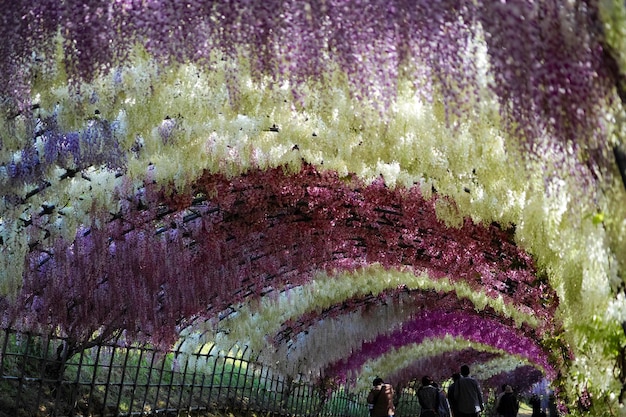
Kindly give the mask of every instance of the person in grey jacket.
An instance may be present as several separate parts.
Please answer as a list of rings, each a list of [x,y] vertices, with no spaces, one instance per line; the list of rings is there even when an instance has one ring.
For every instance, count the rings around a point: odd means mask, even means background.
[[[453,407],[455,417],[478,417],[480,412],[484,411],[484,405],[481,388],[476,380],[470,376],[470,369],[468,365],[463,365],[461,368],[461,377],[454,385],[454,392],[452,398],[449,397],[449,400],[454,402]]]

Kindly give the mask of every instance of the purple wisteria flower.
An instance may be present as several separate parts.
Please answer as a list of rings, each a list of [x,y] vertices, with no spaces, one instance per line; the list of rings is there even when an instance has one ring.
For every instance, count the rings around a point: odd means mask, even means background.
[[[537,286],[531,259],[511,242],[508,234],[497,227],[468,223],[459,229],[447,227],[437,219],[432,202],[426,201],[415,191],[392,190],[379,183],[366,186],[356,179],[350,184],[333,172],[319,172],[309,165],[297,173],[288,175],[281,169],[251,171],[237,178],[207,174],[196,182],[189,193],[173,193],[149,182],[135,197],[121,205],[120,212],[112,218],[110,213],[93,213],[94,219],[112,219],[79,232],[74,241],[57,240],[52,249],[41,252],[52,261],[45,267],[38,267],[40,252],[35,251],[25,276],[21,299],[27,299],[32,292],[40,295],[47,306],[38,313],[40,322],[72,323],[64,331],[86,334],[80,327],[96,328],[104,323],[126,329],[129,336],[147,337],[157,344],[175,339],[179,323],[187,318],[218,314],[234,304],[291,286],[309,283],[317,270],[350,272],[376,262],[387,268],[412,268],[418,275],[426,271],[434,280],[444,276],[506,300],[519,308],[532,310],[542,331],[550,331],[557,300],[549,288]],[[454,297],[437,300],[441,309],[465,305]],[[498,273],[480,277],[486,266],[501,269]],[[198,191],[206,196],[201,205],[191,206]],[[111,322],[106,316],[118,310],[123,320]],[[154,304],[164,288],[167,303]],[[515,284],[517,292],[500,292],[503,282],[506,288]],[[106,288],[95,296],[89,288]],[[133,303],[128,303],[127,293],[136,294]],[[21,314],[18,300],[13,313]],[[68,303],[75,306],[72,311],[64,308]],[[495,339],[484,342],[498,344],[501,340]],[[78,281],[91,284],[75,286]],[[101,307],[93,309],[92,301]]]
[[[428,338],[438,339],[447,336],[459,337],[477,343],[481,343],[499,349],[508,354],[524,358],[538,367],[550,378],[555,377],[555,371],[549,361],[549,352],[545,351],[537,340],[533,340],[520,332],[495,320],[482,317],[478,314],[470,311],[425,310],[415,316],[412,321],[403,323],[402,328],[389,334],[380,335],[373,341],[364,343],[360,351],[355,353],[351,357],[330,366],[326,369],[327,374],[343,376],[354,374],[369,360],[380,356],[390,351],[412,343],[418,344]]]
[[[89,0],[67,3],[19,0],[3,14],[0,34],[5,41],[0,46],[0,95],[13,98],[27,108],[29,79],[38,65],[48,65],[43,59],[52,59],[57,33],[62,33],[67,71],[72,81],[89,80],[126,62],[134,45],[138,43],[164,65],[191,61],[210,66],[213,52],[218,51],[236,67],[241,56],[249,63],[254,77],[269,75],[279,81],[290,81],[298,95],[298,86],[311,80],[325,84],[334,78],[327,72],[337,69],[346,74],[356,99],[387,105],[392,102],[400,79],[409,79],[422,97],[431,98],[435,90],[441,93],[449,114],[459,117],[477,100],[482,77],[476,40],[484,37],[493,81],[491,86],[499,101],[503,117],[510,130],[530,145],[537,142],[548,131],[563,151],[569,145],[590,151],[587,163],[605,167],[603,109],[611,97],[615,80],[606,65],[595,5],[587,2],[565,3],[561,1],[519,2],[451,0],[439,1],[377,0],[368,2],[337,0],[323,2],[299,0],[210,1],[194,0],[181,3],[161,0],[142,1],[128,0],[105,3]],[[527,151],[542,152],[529,145]],[[32,56],[46,57],[33,62]]]

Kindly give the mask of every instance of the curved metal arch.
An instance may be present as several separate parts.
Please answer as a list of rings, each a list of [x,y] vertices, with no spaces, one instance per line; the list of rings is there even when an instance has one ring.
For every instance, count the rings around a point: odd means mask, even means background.
[[[236,308],[232,306],[215,320],[208,323],[200,317],[188,326],[215,332],[233,341],[245,341],[264,340],[263,345],[255,345],[254,349],[260,352],[270,347],[271,353],[281,356],[280,350],[290,349],[304,334],[314,334],[316,325],[320,323],[328,323],[359,311],[367,320],[378,321],[385,315],[392,316],[390,327],[401,323],[409,314],[422,308],[431,308],[433,303],[425,303],[423,297],[432,297],[438,303],[449,303],[450,309],[463,308],[482,310],[486,316],[499,317],[506,322],[522,328],[529,332],[550,333],[554,331],[553,317],[545,318],[546,313],[534,315],[525,314],[515,305],[502,304],[502,300],[492,299],[480,291],[471,291],[461,283],[452,284],[446,279],[430,279],[425,276],[418,277],[409,269],[398,271],[374,266],[350,273],[346,272],[332,275],[316,274],[315,279],[306,285],[290,287],[281,291],[279,296],[266,296],[259,302],[249,301]],[[321,303],[316,303],[317,294],[323,294]],[[356,315],[353,322],[344,327],[349,327],[356,321],[362,321]],[[373,335],[362,335],[363,341]],[[399,305],[391,311],[386,307]],[[298,349],[306,347],[298,342]],[[242,329],[246,329],[246,334],[242,334]],[[265,340],[269,340],[270,344],[266,345]]]
[[[520,392],[529,391],[536,384],[544,380],[544,376],[542,372],[533,366],[525,365],[526,366],[521,366],[512,371],[496,374],[484,381],[483,383],[491,387],[500,387],[504,384],[508,384],[515,388],[516,391]]]
[[[331,320],[346,314],[359,312],[364,320],[375,321],[379,315],[379,309],[389,304],[395,304],[399,303],[406,312],[406,316],[416,314],[423,310],[428,310],[443,307],[449,312],[458,311],[469,311],[476,310],[478,315],[488,318],[495,318],[512,327],[518,327],[531,337],[539,339],[536,328],[526,323],[516,326],[513,318],[504,316],[496,311],[490,306],[479,307],[466,298],[460,298],[453,290],[448,292],[426,289],[409,289],[402,287],[387,290],[377,295],[368,294],[347,299],[319,311],[311,310],[300,317],[283,323],[280,329],[270,339],[275,346],[289,342],[301,332],[309,333],[314,325],[321,321]],[[539,331],[544,332],[554,331],[556,327],[554,321],[539,324]],[[398,324],[403,324],[401,319]]]
[[[464,315],[469,314],[481,319],[497,321],[501,326],[516,329],[516,334],[522,335],[540,346],[542,338],[555,331],[553,326],[545,326],[541,330],[525,324],[517,326],[512,318],[503,316],[487,306],[481,310],[467,299],[460,299],[452,292],[446,293],[429,290],[416,290],[396,289],[374,297],[368,296],[338,303],[320,312],[310,311],[299,319],[284,323],[279,331],[273,335],[266,335],[273,342],[268,348],[267,353],[261,351],[261,357],[267,356],[268,360],[279,359],[284,363],[282,370],[287,373],[294,373],[296,367],[301,370],[313,371],[330,365],[333,361],[342,362],[350,359],[351,355],[358,354],[365,344],[370,343],[386,335],[402,333],[406,327],[426,312],[433,311],[459,312]],[[333,347],[333,349],[323,349],[325,344]]]
[[[469,364],[473,375],[480,380],[488,380],[497,374],[505,372],[512,372],[521,367],[530,366],[538,370],[542,377],[551,379],[553,375],[546,376],[545,371],[523,358],[506,351],[459,337],[453,337],[449,336],[429,338],[391,350],[368,359],[358,369],[344,370],[333,376],[327,375],[327,378],[333,378],[338,382],[356,386],[360,389],[366,389],[370,380],[377,376],[388,376],[384,379],[401,386],[425,375],[429,375],[439,381],[445,380],[451,377],[452,373],[460,371],[461,364]]]
[[[525,323],[516,323],[513,319],[495,311],[489,306],[479,308],[467,299],[459,298],[453,289],[447,292],[436,291],[429,288],[409,290],[405,287],[391,287],[375,296],[365,290],[357,296],[342,300],[319,311],[310,309],[303,314],[278,325],[279,320],[273,325],[265,326],[266,322],[281,317],[281,303],[277,301],[254,305],[262,311],[255,309],[231,310],[229,318],[225,319],[226,334],[218,333],[223,346],[242,342],[251,343],[247,335],[264,341],[263,345],[253,346],[260,361],[276,368],[289,376],[303,373],[315,375],[332,361],[344,359],[354,351],[358,351],[363,343],[399,328],[422,310],[431,310],[441,307],[449,311],[472,311],[481,317],[498,320],[503,324],[519,330],[531,338],[539,340],[544,335],[554,331],[553,322],[535,327]],[[283,295],[284,304],[291,304],[290,299],[297,299],[301,292],[296,290],[295,294]],[[239,327],[254,333],[242,335]],[[257,317],[267,318],[259,323]],[[235,317],[239,314],[248,318]],[[349,281],[349,275],[342,279]],[[335,346],[328,350],[326,346]],[[207,330],[209,338],[212,333]],[[341,352],[337,347],[342,346]]]
[[[430,311],[415,317],[412,322],[405,324],[402,329],[397,330],[389,334],[380,335],[372,341],[364,343],[359,351],[353,352],[351,356],[330,365],[323,370],[326,375],[345,375],[356,369],[361,369],[369,359],[378,357],[406,345],[419,344],[431,337],[438,338],[448,336],[459,337],[473,343],[480,343],[526,359],[540,368],[552,377],[556,374],[550,360],[551,351],[542,347],[539,342],[493,319],[484,319],[477,315],[470,312],[459,313],[449,313],[444,310]]]
[[[422,376],[426,375],[430,376],[436,381],[441,382],[451,378],[453,373],[458,372],[461,364],[473,364],[487,361],[500,356],[500,354],[492,351],[479,350],[471,347],[458,350],[442,352],[432,356],[426,357],[416,357],[414,361],[403,368],[383,376],[386,381],[393,381],[394,385],[408,386],[415,382],[419,382]]]
[[[495,374],[482,368],[489,368],[493,363],[503,356],[495,352],[476,350],[472,348],[467,348],[462,350],[447,352],[435,356],[423,358],[416,358],[415,362],[405,368],[383,376],[385,380],[399,387],[411,387],[418,388],[421,384],[421,378],[426,375],[430,377],[441,386],[447,385],[451,382],[453,373],[459,373],[461,365],[469,365],[473,375],[481,384],[484,390],[492,389],[496,390],[504,383],[511,385],[519,392],[527,391],[535,384],[545,378],[543,372],[532,365],[521,362],[512,369],[507,369]]]
[[[425,200],[416,190],[390,189],[380,183],[365,185],[357,180],[346,182],[335,173],[321,172],[306,164],[299,173],[287,174],[281,170],[254,171],[234,179],[216,175],[206,175],[196,181],[197,189],[208,196],[201,204],[206,210],[184,224],[185,228],[172,228],[169,232],[154,233],[157,224],[180,221],[190,204],[180,206],[181,195],[165,197],[154,190],[145,194],[160,198],[147,203],[159,203],[163,214],[151,219],[135,232],[119,234],[120,226],[116,221],[78,237],[77,241],[55,247],[55,262],[68,262],[63,271],[85,267],[84,263],[73,263],[72,248],[84,245],[86,251],[83,255],[96,265],[116,263],[129,268],[108,269],[105,286],[116,291],[100,291],[107,315],[121,307],[144,320],[154,320],[152,334],[165,338],[190,317],[214,317],[232,306],[313,281],[318,270],[349,271],[377,262],[384,268],[406,268],[432,275],[433,279],[447,278],[452,283],[461,282],[471,288],[483,290],[491,297],[499,296],[523,309],[532,310],[539,298],[547,300],[535,310],[545,323],[550,323],[557,302],[553,290],[536,284],[535,269],[531,258],[512,242],[510,234],[496,225],[478,225],[467,221],[459,228],[450,228],[436,219],[433,200]],[[296,325],[288,323],[275,335],[275,342],[281,344],[291,337],[287,333],[299,334],[314,322],[368,305],[375,306],[376,298],[367,296],[343,301],[323,312],[321,318],[305,317]],[[60,284],[52,290],[64,297],[75,294],[74,302],[85,307],[84,300],[58,271],[50,271]],[[140,300],[155,304],[148,307],[125,303],[118,305],[114,295],[136,293]],[[173,247],[181,251],[185,264],[172,265],[167,255]],[[26,283],[25,288],[33,290],[38,278],[46,278],[46,267],[42,276],[32,275],[33,281]],[[94,312],[89,318],[93,325],[108,322]],[[452,306],[461,301],[448,294]],[[176,300],[185,300],[184,305],[170,304]],[[254,199],[255,205],[244,204],[247,199]],[[97,280],[101,277],[94,272],[89,278]],[[332,374],[332,366],[321,369]],[[177,209],[171,212],[165,208],[169,205]],[[134,280],[127,280],[128,273],[134,275]],[[178,278],[188,272],[186,281]],[[472,310],[476,306],[466,305],[465,309]],[[145,311],[157,311],[155,317]],[[484,263],[480,268],[474,258]]]

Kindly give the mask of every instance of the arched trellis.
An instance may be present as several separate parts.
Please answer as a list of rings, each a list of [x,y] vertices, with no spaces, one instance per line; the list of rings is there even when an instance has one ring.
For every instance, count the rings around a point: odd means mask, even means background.
[[[484,350],[482,351],[472,348],[465,348],[457,350],[441,352],[428,357],[421,357],[417,358],[405,368],[387,375],[386,378],[391,381],[403,380],[403,375],[412,375],[414,379],[404,382],[401,386],[410,383],[419,386],[421,383],[420,377],[425,375],[429,376],[439,383],[449,380],[454,373],[459,372],[458,363],[471,364],[475,370],[477,366],[492,359],[500,357],[497,352]]]
[[[467,314],[435,309],[431,311],[424,311],[412,320],[404,324],[402,328],[388,335],[381,335],[371,342],[364,343],[360,352],[356,352],[346,359],[329,367],[329,372],[344,375],[351,369],[358,369],[370,358],[381,356],[391,350],[396,349],[410,343],[419,343],[426,339],[448,336],[457,336],[476,343],[492,346],[509,354],[524,357],[544,370],[550,378],[554,376],[554,372],[548,362],[547,353],[542,351],[535,341],[491,319],[484,319]],[[479,327],[478,322],[482,322]]]
[[[389,310],[399,311],[395,323],[392,318],[380,321],[376,316],[388,313],[380,304],[371,304],[363,310],[352,310],[348,308],[337,317],[315,316],[314,322],[324,324],[300,328],[306,335],[298,334],[291,336],[291,340],[297,341],[292,348],[287,344],[277,344],[287,348],[286,356],[293,359],[306,358],[316,348],[320,349],[319,340],[325,340],[332,345],[337,344],[344,347],[333,352],[341,358],[326,356],[327,362],[322,362],[325,376],[345,375],[341,367],[337,368],[337,364],[350,364],[352,357],[367,358],[367,352],[375,348],[374,358],[385,352],[377,349],[394,349],[406,343],[422,343],[415,339],[409,336],[413,334],[426,338],[432,335],[447,335],[462,336],[468,340],[493,346],[511,354],[522,354],[495,342],[473,337],[470,332],[475,331],[475,326],[453,317],[452,312],[460,312],[463,317],[471,316],[476,307],[468,302],[459,301],[452,295],[447,295],[431,291],[425,295],[413,297],[407,304],[416,303],[413,305]],[[545,334],[539,337],[534,329],[523,326],[523,330],[500,336],[512,345],[523,346],[522,340],[538,345],[535,354],[542,350],[541,341]],[[491,309],[487,308],[476,313],[476,317],[483,323],[481,327],[483,332],[489,331],[483,326],[486,321],[497,320],[506,328],[516,328],[511,320],[495,314]],[[541,355],[552,356],[550,360],[558,363],[564,358],[553,357],[553,353],[546,349]],[[531,361],[541,368],[547,365],[547,361],[537,363],[534,356]],[[338,329],[345,325],[349,330],[344,332],[337,330],[328,332],[328,329]],[[358,377],[358,367],[347,365],[356,374],[351,377]],[[353,322],[361,322],[365,323],[362,332]],[[438,319],[449,320],[448,327],[442,326]],[[532,349],[526,346],[522,350],[529,354]],[[325,337],[315,336],[317,331],[322,331]],[[349,316],[346,321],[340,320],[344,314]],[[436,316],[428,318],[428,312],[432,312]],[[393,298],[383,302],[398,302]],[[358,320],[350,314],[357,312]],[[309,339],[312,347],[306,347]]]
[[[212,269],[230,264],[231,275],[221,288],[189,289],[203,308],[186,314],[209,317],[215,309],[229,307],[219,299],[235,301],[269,296],[284,285],[287,291],[299,282],[304,284],[313,276],[286,255],[299,252],[304,245],[320,246],[320,239],[324,239],[321,252],[310,252],[306,260],[296,256],[311,271],[322,269],[351,271],[356,265],[379,261],[383,280],[385,269],[394,266],[419,271],[424,268],[426,255],[435,259],[427,269],[433,283],[443,279],[445,273],[458,271],[448,268],[448,262],[441,263],[442,270],[436,270],[439,247],[430,255],[420,254],[420,242],[427,239],[421,233],[440,236],[440,244],[459,249],[457,258],[466,257],[472,262],[473,256],[498,256],[500,260],[511,258],[517,269],[500,271],[503,282],[494,281],[493,288],[503,287],[500,297],[521,310],[527,309],[536,290],[517,279],[526,274],[523,258],[513,244],[502,239],[507,236],[495,226],[482,230],[480,225],[464,225],[475,230],[470,241],[454,241],[457,230],[441,224],[439,231],[410,232],[434,217],[434,207],[415,194],[390,189],[379,183],[366,186],[357,182],[348,187],[337,176],[321,175],[309,167],[299,174],[286,174],[278,170],[250,173],[236,181],[219,177],[209,177],[197,187],[205,196],[212,187],[214,196],[191,200],[193,205],[173,210],[162,204],[156,217],[124,228],[124,218],[139,219],[129,213],[112,220],[106,228],[85,230],[71,246],[57,245],[49,256],[33,258],[39,262],[32,281],[26,281],[26,294],[48,300],[68,298],[70,303],[84,303],[76,309],[101,310],[109,319],[117,307],[123,322],[112,321],[111,331],[126,328],[133,318],[128,303],[118,304],[127,291],[136,295],[157,293],[152,309],[158,321],[176,319],[171,314],[177,307],[167,304],[170,285],[167,276],[155,277],[149,272],[174,248],[188,254],[184,259],[190,262],[203,262],[202,273],[211,274]],[[279,350],[281,345],[287,348],[284,360],[299,373],[307,369],[315,375],[345,380],[346,371],[331,364],[295,362],[289,354],[290,341],[296,341],[300,335],[315,330],[313,324],[359,310],[359,320],[371,320],[381,303],[398,304],[399,295],[407,292],[406,283],[383,294],[343,298],[319,311],[311,310],[282,324],[271,339]],[[419,293],[410,291],[401,304],[406,304],[411,312],[395,325],[396,337],[410,333],[405,326],[423,311],[443,304],[448,311],[459,310],[464,317],[478,307],[454,292],[440,293],[433,290]],[[551,318],[555,307],[549,303],[550,295],[542,289],[542,303],[534,305],[535,318],[540,319],[539,331],[556,327]],[[85,321],[70,321],[66,331],[77,339],[85,338],[101,325],[103,319],[92,313],[93,328],[84,327]],[[90,284],[64,281],[76,273],[58,276],[53,268],[65,264],[68,269],[76,268],[97,281]],[[241,245],[260,233],[270,242],[280,235],[282,242],[277,246],[252,248]],[[129,271],[146,277],[141,287],[123,290],[122,282]],[[478,289],[465,271],[460,282],[456,276],[447,278],[453,287],[456,282]],[[350,357],[370,342],[365,341],[358,350],[334,353],[350,364]],[[492,307],[482,307],[483,322],[499,315]],[[347,231],[334,240],[324,233],[325,224],[331,224],[332,235],[342,228]],[[340,207],[329,214],[327,205],[341,195],[345,196]],[[526,332],[539,343],[543,334],[523,323]],[[145,200],[135,206],[142,213],[156,201],[144,196]],[[238,254],[227,258],[215,257],[215,252],[227,250]],[[492,289],[481,284],[480,289],[486,298],[494,298]],[[403,236],[414,236],[413,241],[398,241],[393,237],[399,230]],[[32,297],[30,306],[49,313],[50,307],[37,306],[37,299]],[[113,268],[103,269],[100,264],[119,262],[119,273]],[[326,343],[341,345],[340,332],[334,332],[337,339],[327,338]],[[501,317],[506,326],[516,326],[513,318]],[[93,287],[99,288],[86,299],[79,298]],[[63,313],[77,318],[85,315],[63,309]],[[266,273],[261,273],[253,264],[256,258]],[[285,227],[299,225],[295,235]],[[256,196],[252,205],[246,195],[253,192]],[[520,338],[519,334],[511,333],[503,336],[513,339]],[[149,241],[155,241],[164,252],[160,253]],[[137,258],[132,248],[139,248],[143,255]],[[58,292],[56,296],[45,295],[51,288]],[[213,304],[207,309],[204,299],[214,300]],[[421,343],[403,336],[405,343]],[[41,285],[51,279],[56,283],[52,286]],[[270,351],[268,363],[277,361]],[[291,190],[287,198],[281,198],[287,188]],[[183,302],[194,309],[187,296]],[[246,277],[240,282],[232,279],[236,276]],[[185,266],[172,265],[173,272]],[[301,204],[303,198],[309,201],[306,207]],[[351,284],[349,275],[341,278]],[[181,196],[172,196],[169,200],[176,201]],[[97,270],[107,270],[105,274],[96,274]],[[510,292],[511,283],[518,291]],[[451,328],[441,333],[455,333]],[[539,366],[546,368],[545,360]]]
[[[510,376],[512,384],[514,375],[517,382],[516,389],[522,393],[528,392],[532,385],[538,382],[547,380],[544,372],[521,358],[512,356],[506,352],[473,342],[447,336],[443,338],[428,338],[418,345],[408,345],[368,362],[367,381],[358,381],[357,386],[361,389],[365,389],[367,384],[375,375],[388,376],[388,381],[397,381],[397,387],[412,386],[420,386],[422,376],[428,375],[439,383],[447,385],[451,382],[453,374],[459,371],[458,363],[463,363],[469,365],[474,376],[481,384],[485,393],[496,390],[502,385],[492,385],[493,382],[499,381],[498,377]],[[528,380],[523,380],[521,376],[527,376]]]
[[[416,190],[390,189],[380,182],[367,186],[357,181],[349,188],[337,174],[319,173],[310,165],[301,172],[290,176],[281,169],[256,171],[234,179],[213,175],[197,182],[196,187],[215,196],[197,211],[195,220],[184,224],[184,213],[168,207],[168,202],[181,204],[184,209],[193,201],[190,195],[165,195],[161,192],[150,199],[150,190],[126,206],[129,214],[102,227],[79,232],[76,242],[58,241],[53,249],[34,252],[24,285],[31,300],[42,291],[58,291],[58,295],[41,299],[50,300],[76,295],[87,288],[64,282],[66,275],[85,274],[93,286],[110,289],[103,296],[107,314],[120,308],[131,309],[131,305],[116,302],[124,299],[124,293],[113,291],[134,283],[124,278],[129,273],[141,278],[137,293],[181,292],[184,287],[168,288],[168,283],[182,273],[189,274],[187,283],[202,286],[195,289],[178,312],[168,302],[179,302],[181,295],[142,301],[165,313],[157,327],[172,332],[178,318],[200,313],[211,314],[251,296],[261,296],[288,283],[292,285],[307,282],[315,270],[350,270],[376,261],[387,267],[409,266],[417,270],[426,270],[434,278],[446,275],[495,297],[499,296],[511,300],[522,309],[549,315],[557,306],[550,288],[537,282],[530,257],[510,242],[508,235],[495,225],[484,226],[468,222],[461,228],[448,227],[436,218],[433,201],[425,201]],[[94,316],[89,300],[74,296],[75,308],[91,310],[97,325],[105,321]],[[59,323],[71,323],[72,311],[59,310]],[[177,263],[170,263],[166,254],[177,251]],[[35,306],[32,310],[55,311],[55,304],[43,308]],[[169,233],[154,233],[163,225],[170,225]],[[58,286],[46,287],[45,281],[56,279]],[[491,270],[477,270],[472,265],[483,267],[490,264]],[[157,214],[173,210],[173,216]],[[157,220],[144,223],[146,217]]]
[[[57,326],[77,339],[88,339],[96,331],[105,339],[123,329],[136,338],[172,344],[179,330],[199,316],[217,316],[244,302],[310,282],[317,270],[301,266],[308,262],[327,272],[356,270],[375,262],[388,269],[406,267],[427,272],[432,281],[445,277],[529,312],[539,311],[542,323],[565,316],[566,338],[557,342],[560,351],[586,336],[575,324],[582,293],[594,300],[579,311],[608,311],[593,324],[610,346],[607,355],[616,359],[624,337],[618,323],[623,322],[619,265],[624,264],[621,231],[623,184],[615,189],[610,128],[621,109],[614,93],[623,94],[621,35],[615,33],[624,5],[602,2],[524,4],[513,8],[499,1],[406,4],[392,1],[352,10],[329,2],[320,8],[311,1],[302,13],[300,3],[248,3],[245,9],[198,1],[182,12],[156,1],[148,11],[133,2],[111,4],[108,13],[60,5],[20,3],[6,11],[1,65],[9,82],[1,91],[7,116],[2,121],[3,202],[9,207],[2,224],[6,292],[15,297],[2,300],[8,318],[27,327],[35,323]],[[579,374],[593,373],[597,393],[607,397],[625,378],[570,367]],[[298,173],[314,187],[292,187],[278,176],[276,166]],[[395,105],[377,121],[366,100]],[[425,101],[406,99],[404,82],[409,82]],[[417,197],[408,207],[397,202],[402,188]],[[137,295],[136,303],[115,303],[130,293]],[[517,141],[531,154],[528,159],[516,152]],[[335,179],[320,182],[318,173],[330,173]],[[129,283],[117,267],[138,278]],[[182,275],[195,284],[178,287]],[[574,377],[569,394],[579,395]],[[574,348],[588,356],[585,342]],[[219,181],[204,171],[225,174]],[[136,42],[147,46],[131,54]],[[371,31],[356,31],[365,21]],[[266,85],[282,85],[269,94]],[[23,276],[24,254],[30,263]],[[585,200],[580,209],[570,201]],[[90,287],[94,295],[80,297]],[[269,192],[266,184],[281,185]]]
[[[434,325],[420,316],[426,311],[440,312],[444,308],[446,312],[458,311],[464,316],[477,309],[470,301],[457,298],[454,293],[443,293],[430,290],[414,290],[398,289],[389,293],[385,292],[375,296],[371,294],[359,299],[346,299],[319,312],[308,311],[297,319],[284,322],[280,314],[288,310],[285,305],[270,303],[262,309],[251,311],[238,311],[243,316],[223,320],[216,326],[192,326],[184,332],[194,334],[207,327],[212,328],[208,340],[213,340],[217,334],[225,333],[224,340],[263,340],[263,346],[255,346],[260,352],[261,360],[271,363],[287,375],[307,375],[315,381],[318,375],[343,381],[346,376],[338,376],[332,369],[335,362],[347,362],[352,355],[360,356],[368,343],[376,344],[378,338],[384,335],[401,339],[406,343],[416,343],[406,338],[413,321],[423,321],[427,331],[430,326],[435,329]],[[521,338],[531,341],[540,347],[541,339],[547,336],[548,326],[543,326],[539,329],[524,322],[511,342],[515,345],[522,346]],[[517,328],[512,318],[497,314],[488,306],[475,314],[483,320],[498,320],[502,326]],[[551,362],[559,363],[564,359],[555,355],[547,348],[542,355],[549,355]],[[302,292],[285,296],[285,304],[290,300],[301,300]],[[360,371],[353,369],[353,378],[359,378]],[[266,324],[275,317],[278,325]],[[445,330],[440,335],[453,334],[453,331]],[[513,352],[509,349],[508,353],[520,355],[520,351]],[[390,343],[382,342],[392,348]]]

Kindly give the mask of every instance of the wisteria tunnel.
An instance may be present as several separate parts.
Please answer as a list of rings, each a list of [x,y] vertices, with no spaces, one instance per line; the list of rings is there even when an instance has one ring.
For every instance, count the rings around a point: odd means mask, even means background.
[[[36,381],[17,352],[52,351],[64,364],[53,371],[57,382],[87,372],[96,391],[96,367],[81,370],[106,348],[112,365],[117,349],[140,349],[173,353],[172,363],[152,362],[150,369],[181,367],[178,354],[207,355],[211,352],[247,352],[248,359],[283,381],[296,381],[326,393],[365,393],[378,375],[400,389],[412,386],[426,374],[443,383],[466,362],[487,394],[510,382],[522,394],[541,386],[553,392],[561,415],[626,416],[626,117],[626,3],[616,0],[97,0],[17,0],[5,3],[0,19],[0,304],[1,308],[0,405],[21,410],[14,400]],[[123,381],[104,388],[110,401]],[[37,394],[37,401],[60,394],[54,390]],[[110,412],[119,412],[121,399],[116,399]],[[56,412],[39,406],[39,415]],[[116,375],[111,365],[106,382]]]

